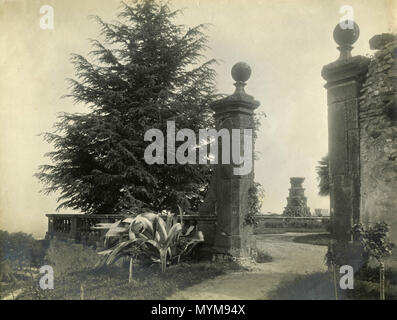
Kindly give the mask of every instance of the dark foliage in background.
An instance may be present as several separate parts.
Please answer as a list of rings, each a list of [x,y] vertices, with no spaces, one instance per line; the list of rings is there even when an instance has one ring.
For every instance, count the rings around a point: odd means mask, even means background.
[[[0,263],[5,261],[10,264],[12,268],[16,269],[20,269],[24,267],[38,267],[42,265],[44,257],[45,251],[45,246],[43,241],[39,240],[35,240],[32,235],[23,232],[9,233],[5,231],[0,230]]]
[[[55,151],[47,153],[53,163],[41,166],[37,176],[45,186],[43,192],[59,192],[59,208],[72,208],[88,213],[137,213],[148,209],[158,211],[165,209],[175,210],[178,203],[186,210],[196,210],[205,193],[211,171],[208,165],[147,165],[143,158],[145,149],[150,142],[144,142],[144,133],[150,128],[158,128],[166,135],[166,121],[176,121],[176,129],[189,128],[197,132],[199,128],[213,127],[212,115],[209,105],[215,97],[213,59],[202,64],[202,53],[206,48],[206,37],[202,32],[206,25],[189,28],[174,24],[173,20],[180,12],[172,12],[168,6],[150,1],[138,1],[131,5],[123,3],[118,17],[120,21],[113,23],[105,23],[99,17],[95,17],[105,41],[91,40],[93,48],[90,61],[81,55],[73,55],[72,61],[75,67],[77,80],[71,79],[71,98],[77,103],[87,104],[91,111],[86,114],[62,114],[55,126],[55,133],[45,133],[45,140],[54,145]]]
[[[318,167],[317,165],[316,170],[318,177],[319,184],[318,185],[319,191],[319,195],[322,196],[329,196],[330,192],[330,188],[329,169],[329,157],[330,156],[326,155],[318,162]]]

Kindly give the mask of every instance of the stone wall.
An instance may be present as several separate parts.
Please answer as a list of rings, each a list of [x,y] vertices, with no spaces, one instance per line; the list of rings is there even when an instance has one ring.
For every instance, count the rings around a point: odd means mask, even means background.
[[[370,48],[378,50],[371,61],[365,81],[361,90],[359,118],[360,128],[360,153],[361,201],[360,205],[361,219],[364,223],[371,223],[385,220],[392,227],[391,236],[392,240],[397,243],[397,113],[397,65],[396,61],[397,51],[397,37],[389,34],[383,34],[373,37],[370,41]]]

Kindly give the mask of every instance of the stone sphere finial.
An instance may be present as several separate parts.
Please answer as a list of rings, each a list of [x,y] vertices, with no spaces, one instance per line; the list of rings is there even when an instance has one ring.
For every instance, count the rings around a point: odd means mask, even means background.
[[[333,32],[333,37],[336,43],[339,45],[338,50],[340,51],[340,55],[339,59],[345,59],[351,57],[351,50],[353,49],[352,45],[356,42],[359,37],[360,31],[359,26],[354,21],[348,20],[347,21],[338,23],[335,28]]]
[[[251,74],[251,68],[247,63],[243,62],[238,62],[232,67],[231,74],[233,78],[236,82],[245,82],[250,78]]]

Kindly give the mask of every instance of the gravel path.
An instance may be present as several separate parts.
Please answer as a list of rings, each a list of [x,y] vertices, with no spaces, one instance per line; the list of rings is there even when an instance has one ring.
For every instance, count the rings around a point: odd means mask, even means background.
[[[167,299],[212,300],[223,300],[269,299],[272,291],[277,288],[280,282],[284,280],[291,280],[298,275],[326,270],[323,260],[326,252],[326,247],[292,242],[292,239],[298,235],[303,235],[305,234],[287,233],[286,234],[262,235],[257,235],[257,248],[269,254],[273,257],[273,261],[268,263],[256,264],[253,263],[249,265],[250,271],[239,272],[231,273],[207,280],[201,283],[178,292]]]

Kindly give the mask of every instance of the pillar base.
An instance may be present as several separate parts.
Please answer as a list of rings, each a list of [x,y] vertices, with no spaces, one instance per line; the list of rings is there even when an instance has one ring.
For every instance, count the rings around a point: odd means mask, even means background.
[[[355,243],[338,241],[332,244],[332,250],[334,253],[334,261],[335,265],[339,266],[348,265],[352,267],[355,273],[359,271],[367,266],[369,257],[363,250],[362,246],[358,243]]]
[[[240,235],[231,235],[229,236],[221,233],[217,233],[215,237],[215,242],[213,250],[215,254],[219,254],[228,255],[235,258],[247,258],[251,257],[256,250],[256,238],[253,232],[253,226],[246,226]]]

